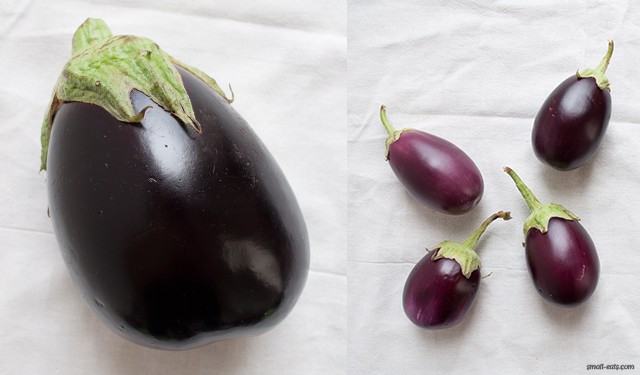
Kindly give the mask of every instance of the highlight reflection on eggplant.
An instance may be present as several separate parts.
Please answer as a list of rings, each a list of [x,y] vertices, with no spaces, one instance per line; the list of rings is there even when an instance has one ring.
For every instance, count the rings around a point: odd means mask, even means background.
[[[547,301],[566,306],[575,306],[587,300],[594,292],[598,282],[600,265],[595,245],[588,233],[579,222],[579,218],[563,206],[553,203],[542,204],[514,171],[508,167],[504,167],[505,172],[512,178],[531,210],[530,216],[526,219],[524,227],[525,238],[525,248],[527,263],[531,276],[538,292]]]
[[[613,52],[613,41],[609,41],[609,47],[607,53],[596,68],[585,70],[569,77],[558,86],[554,90],[544,102],[535,119],[532,134],[532,143],[534,151],[539,160],[556,169],[565,171],[575,169],[585,164],[596,152],[606,132],[611,114],[611,106],[610,85],[605,73]]]
[[[262,333],[284,319],[296,303],[306,280],[309,262],[309,246],[306,226],[294,194],[274,159],[246,122],[231,107],[228,100],[212,79],[170,57],[158,48],[150,52],[169,64],[152,64],[146,70],[160,69],[165,74],[148,77],[137,71],[121,71],[126,77],[138,74],[143,85],[130,90],[127,85],[111,82],[105,74],[93,91],[122,86],[132,108],[119,112],[112,109],[120,104],[111,98],[109,103],[92,102],[81,95],[72,100],[65,99],[66,92],[60,87],[82,87],[73,74],[74,62],[68,63],[54,93],[51,113],[47,114],[43,128],[43,166],[46,170],[51,218],[63,258],[84,298],[98,315],[115,331],[126,338],[149,347],[176,350],[192,348],[222,339]],[[75,34],[81,39],[83,34],[99,35],[78,48],[74,36],[74,58],[80,55],[87,59],[96,49],[101,52],[92,57],[96,62],[112,52],[124,38],[127,48],[145,38],[112,36],[102,21],[90,19]],[[175,96],[153,90],[165,83],[157,80],[174,72],[180,85]],[[144,60],[124,63],[133,66],[146,63],[148,50],[143,48],[126,57]],[[133,123],[128,123],[117,115],[128,112],[140,117]],[[179,116],[170,107],[185,111]],[[89,74],[84,80],[97,80]]]

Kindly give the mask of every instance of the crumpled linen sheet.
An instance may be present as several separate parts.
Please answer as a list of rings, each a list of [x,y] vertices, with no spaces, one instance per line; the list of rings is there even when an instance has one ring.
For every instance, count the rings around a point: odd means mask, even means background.
[[[8,0],[0,2],[0,140],[0,152],[0,374],[342,374],[346,372],[346,89],[346,4],[342,1],[315,2],[309,1],[200,2],[99,0],[87,1]],[[225,90],[230,82],[236,95],[235,109],[245,118],[278,161],[297,196],[309,229],[312,255],[308,282],[295,308],[281,324],[264,335],[221,342],[185,352],[168,352],[148,349],[126,341],[110,331],[85,305],[65,268],[47,214],[46,173],[38,173],[40,162],[40,125],[56,79],[70,55],[72,34],[87,17],[103,18],[115,34],[131,34],[149,37],[172,55],[212,75]]]
[[[637,65],[640,60],[640,4],[633,2],[563,2],[447,1],[426,2],[415,0],[400,2],[354,0],[349,2],[348,143],[349,194],[348,265],[348,338],[350,374],[535,374],[585,373],[588,364],[631,364],[640,369],[640,311],[638,238],[640,197],[640,76]],[[536,293],[524,259],[522,225],[529,211],[510,178],[501,169],[505,164],[515,169],[541,200],[561,203],[578,215],[597,246],[601,267],[599,284],[592,298],[577,308],[564,308],[548,304]],[[579,69],[596,66],[606,51],[608,38],[615,40],[615,49],[607,75],[610,80],[613,109],[608,131],[597,155],[584,168],[562,173],[544,165],[535,158],[530,141],[533,120],[544,99],[559,83]],[[485,194],[477,209],[466,215],[454,217],[441,214],[420,205],[406,193],[384,159],[385,132],[378,117],[381,103],[387,106],[389,120],[398,128],[415,128],[449,139],[468,153],[484,174]],[[405,279],[427,248],[447,239],[462,241],[487,217],[498,210],[511,210],[513,220],[493,222],[478,245],[484,277],[474,306],[462,324],[446,330],[430,331],[413,326],[403,312],[401,300]]]

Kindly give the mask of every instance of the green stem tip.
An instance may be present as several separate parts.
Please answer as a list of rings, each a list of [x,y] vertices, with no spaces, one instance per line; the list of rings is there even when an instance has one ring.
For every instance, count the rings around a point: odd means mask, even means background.
[[[113,36],[112,32],[103,20],[95,18],[88,18],[77,30],[74,34],[72,40],[72,55],[76,55],[81,51],[94,44],[104,42]]]
[[[522,195],[528,206],[532,212],[540,208],[542,205],[532,192],[524,183],[518,175],[509,167],[505,166],[503,169],[512,179],[515,183],[516,186]]]
[[[480,238],[490,224],[497,219],[500,218],[506,221],[511,219],[510,211],[498,211],[487,218],[462,244],[469,249],[474,249],[478,242]]]
[[[389,152],[391,144],[398,140],[404,132],[412,130],[407,128],[400,130],[396,130],[390,123],[387,118],[386,111],[386,106],[381,104],[380,113],[380,117],[381,121],[385,128],[388,135],[386,142],[386,146],[385,159],[388,160],[389,158]]]
[[[605,73],[607,69],[611,59],[614,47],[614,43],[613,40],[609,40],[608,43],[608,48],[607,52],[600,62],[594,69],[595,70],[602,73],[603,74]]]
[[[386,107],[385,105],[381,105],[380,110],[380,117],[381,121],[387,132],[390,137],[394,137],[393,136],[396,131],[394,127],[390,124],[387,118],[386,111]]]
[[[604,90],[609,88],[610,84],[605,74],[610,62],[614,48],[614,44],[613,40],[609,40],[607,52],[598,65],[594,68],[586,69],[581,72],[577,72],[577,76],[581,78],[592,77],[596,80],[596,82],[600,89]]]

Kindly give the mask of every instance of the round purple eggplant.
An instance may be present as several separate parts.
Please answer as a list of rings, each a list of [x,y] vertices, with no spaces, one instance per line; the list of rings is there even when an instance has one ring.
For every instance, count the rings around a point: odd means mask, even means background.
[[[540,295],[547,301],[566,306],[575,306],[585,301],[592,295],[596,288],[599,276],[599,261],[595,245],[587,232],[579,222],[579,218],[563,206],[553,203],[542,204],[511,168],[505,167],[504,169],[514,181],[525,200],[531,211],[530,216],[526,219],[524,227],[525,240],[524,244],[528,268],[535,286]]]
[[[480,258],[474,249],[483,233],[491,222],[498,218],[508,221],[511,217],[509,212],[499,211],[485,220],[478,229],[463,242],[444,241],[428,252],[415,266],[409,275],[404,286],[403,299],[403,308],[408,318],[416,325],[430,329],[439,329],[451,327],[459,323],[466,315],[474,303],[480,283]]]
[[[564,171],[575,169],[585,164],[596,153],[607,129],[611,113],[611,99],[608,79],[606,78],[605,73],[613,52],[613,41],[609,41],[608,51],[598,66],[592,69],[587,69],[568,78],[559,85],[548,97],[540,109],[535,119],[532,134],[532,143],[535,154],[539,160],[556,169]]]
[[[160,87],[175,69],[185,96],[180,97],[179,107],[189,106],[194,117],[183,120],[174,112],[163,107],[162,93],[135,90],[125,93],[134,113],[140,114],[138,121],[131,123],[120,121],[110,103],[93,103],[59,98],[69,94],[59,86],[79,89],[84,81],[99,81],[96,91],[111,87],[121,87],[113,74],[99,71],[105,78],[85,77],[80,80],[74,74],[76,61],[67,65],[54,93],[53,110],[45,120],[43,132],[43,166],[46,170],[51,219],[64,261],[84,299],[104,322],[118,334],[132,341],[152,348],[182,350],[225,339],[262,333],[282,321],[292,309],[302,291],[308,273],[309,249],[307,230],[295,196],[276,162],[246,122],[231,107],[228,100],[195,70],[181,64],[161,67],[163,73],[139,81]],[[163,51],[145,47],[126,58],[143,59],[132,64],[134,69]],[[93,42],[115,48],[118,40],[108,36],[105,42],[93,37]],[[121,73],[128,77],[154,70],[157,66],[144,66],[143,72],[126,70]],[[127,36],[126,49],[139,42],[137,37]],[[95,56],[97,60],[113,52],[107,50]],[[81,52],[73,55],[87,57],[92,51]],[[110,68],[106,62],[95,65],[102,69]]]
[[[397,131],[393,128],[387,119],[385,106],[381,106],[380,116],[389,136],[386,141],[386,157],[393,171],[409,193],[416,199],[427,206],[442,213],[457,215],[467,213],[477,205],[483,195],[484,185],[480,171],[468,155],[449,141],[427,133],[413,129],[404,129]]]

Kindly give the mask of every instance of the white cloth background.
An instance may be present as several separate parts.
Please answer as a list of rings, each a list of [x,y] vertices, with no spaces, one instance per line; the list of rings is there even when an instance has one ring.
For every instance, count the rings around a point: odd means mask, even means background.
[[[230,1],[201,2],[162,0],[103,0],[87,1],[3,0],[0,4],[0,260],[0,374],[338,374],[346,372],[346,87],[346,3],[342,1]],[[38,173],[40,152],[40,125],[54,84],[70,53],[73,32],[88,17],[103,18],[115,34],[131,34],[149,37],[178,59],[200,68],[216,79],[224,89],[230,81],[237,97],[233,106],[248,121],[278,161],[299,199],[311,237],[311,269],[305,290],[293,311],[280,325],[262,336],[222,342],[184,352],[168,352],[149,349],[128,342],[108,330],[82,301],[63,264],[47,214],[46,173]]]
[[[640,367],[640,311],[638,234],[640,198],[640,70],[640,3],[631,1],[549,1],[520,2],[498,1],[387,1],[349,0],[348,35],[348,169],[349,173],[348,338],[350,374],[537,374],[585,373],[587,364],[634,364],[636,373]],[[600,282],[590,301],[576,308],[562,308],[544,302],[533,287],[524,259],[522,224],[529,211],[510,178],[501,170],[504,165],[513,167],[541,200],[561,203],[579,215],[597,247],[601,264]],[[580,69],[595,66],[605,54],[609,38],[615,40],[615,49],[607,75],[611,82],[613,110],[610,125],[598,154],[588,165],[572,172],[559,172],[543,165],[534,156],[530,141],[532,122],[545,97],[563,80]],[[387,104],[389,120],[398,128],[413,127],[446,138],[467,152],[482,171],[485,182],[484,198],[473,212],[459,218],[443,215],[418,204],[403,189],[384,159],[385,133],[378,116],[379,105]],[[446,239],[463,240],[483,219],[498,210],[511,210],[513,221],[495,221],[479,243],[484,275],[474,308],[460,325],[443,331],[427,331],[412,325],[403,312],[401,298],[406,277],[426,249]]]

